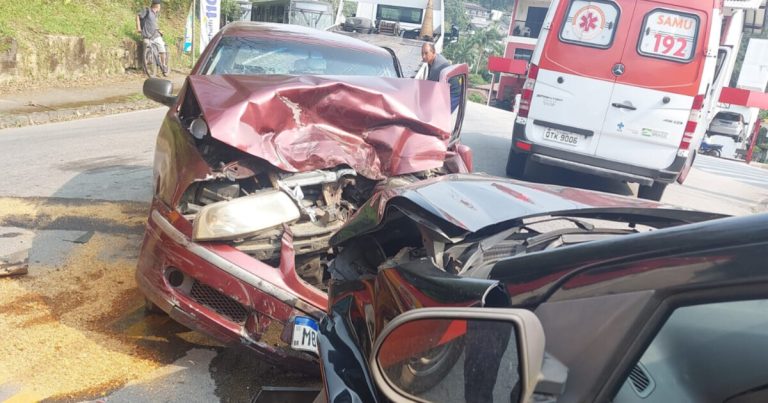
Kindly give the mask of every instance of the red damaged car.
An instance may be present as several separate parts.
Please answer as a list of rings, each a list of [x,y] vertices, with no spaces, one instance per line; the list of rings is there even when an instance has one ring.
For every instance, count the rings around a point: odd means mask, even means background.
[[[154,195],[135,277],[149,304],[164,311],[179,322],[228,344],[242,344],[275,361],[306,368],[317,368],[300,364],[317,359],[303,350],[310,341],[291,343],[294,317],[319,317],[327,305],[328,264],[335,256],[328,239],[377,191],[440,175],[471,171],[471,151],[457,141],[465,106],[467,68],[464,64],[444,69],[440,83],[403,78],[398,60],[392,51],[337,34],[282,24],[233,23],[225,27],[209,44],[176,97],[169,81],[151,78],[144,83],[145,95],[170,107],[158,135],[154,166]]]

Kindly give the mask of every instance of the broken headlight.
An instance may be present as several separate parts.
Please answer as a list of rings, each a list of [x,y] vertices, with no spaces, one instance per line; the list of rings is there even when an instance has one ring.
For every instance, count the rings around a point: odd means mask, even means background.
[[[223,240],[230,240],[252,236],[266,229],[298,219],[300,215],[299,209],[289,196],[278,190],[269,190],[227,201],[223,201],[207,205],[202,208],[194,221],[193,232],[193,240],[198,241]]]

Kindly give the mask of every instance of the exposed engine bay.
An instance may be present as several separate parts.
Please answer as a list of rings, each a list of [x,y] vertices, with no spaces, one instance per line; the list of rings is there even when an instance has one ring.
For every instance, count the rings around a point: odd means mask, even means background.
[[[295,219],[266,228],[255,233],[228,239],[215,239],[227,242],[241,251],[273,267],[280,266],[281,241],[285,230],[291,232],[296,259],[295,266],[297,274],[310,285],[325,291],[329,277],[327,268],[334,255],[329,245],[330,237],[347,222],[361,204],[368,200],[382,186],[390,187],[412,183],[429,177],[446,173],[441,170],[426,171],[417,174],[405,175],[383,181],[375,181],[359,175],[352,168],[340,167],[336,169],[294,173],[283,172],[263,161],[245,154],[214,139],[205,139],[199,143],[199,150],[211,167],[217,167],[208,179],[195,182],[186,189],[177,210],[188,220],[194,224],[198,216],[206,207],[229,202],[244,197],[252,198],[279,192],[287,196],[299,211],[299,216]],[[269,215],[274,213],[265,209],[254,214]]]
[[[341,251],[331,270],[333,275],[341,279],[349,280],[364,274],[374,274],[381,268],[405,264],[411,262],[429,260],[435,268],[456,275],[484,278],[495,264],[501,260],[520,255],[647,231],[653,229],[645,226],[599,220],[586,220],[568,217],[546,216],[533,217],[509,223],[501,228],[491,228],[459,238],[451,239],[419,224],[403,214],[394,214],[386,225],[374,234],[356,240]]]

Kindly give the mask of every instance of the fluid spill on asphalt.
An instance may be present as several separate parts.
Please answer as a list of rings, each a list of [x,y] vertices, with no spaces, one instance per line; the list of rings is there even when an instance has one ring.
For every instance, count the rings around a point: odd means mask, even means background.
[[[114,389],[132,380],[140,380],[159,367],[178,359],[190,348],[201,345],[215,345],[164,316],[145,316],[142,297],[134,281],[135,258],[146,213],[146,204],[50,199],[0,198],[0,225],[15,224],[19,227],[40,230],[58,226],[68,230],[95,231],[92,237],[83,243],[74,243],[57,263],[32,264],[28,275],[16,278],[0,279],[0,332],[3,336],[0,345],[0,384],[22,384],[21,395],[38,399],[72,400],[95,396]],[[45,248],[45,242],[33,242],[33,248]]]
[[[217,355],[209,368],[216,387],[215,393],[224,401],[249,400],[261,385],[318,385],[318,381],[264,363],[248,351],[226,349],[210,338],[181,326],[164,314],[148,314],[144,312],[144,300],[134,281],[135,266],[147,210],[146,203],[98,201],[56,198],[18,198],[0,197],[0,226],[23,228],[35,232],[30,253],[37,256],[36,248],[50,249],[50,235],[70,236],[55,257],[30,262],[29,275],[0,280],[0,388],[9,385],[21,385],[12,397],[27,401],[77,401],[97,399],[115,391],[128,384],[145,383],[151,386],[161,368],[178,360],[194,348],[214,349]]]

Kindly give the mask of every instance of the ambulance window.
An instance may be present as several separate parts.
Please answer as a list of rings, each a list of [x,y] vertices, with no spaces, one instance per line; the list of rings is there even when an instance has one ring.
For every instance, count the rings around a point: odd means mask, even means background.
[[[597,1],[573,0],[570,5],[559,35],[561,41],[589,47],[609,48],[613,41],[620,12],[616,4],[604,0]]]
[[[656,9],[646,15],[644,21],[638,44],[638,52],[642,55],[681,62],[687,62],[692,61],[698,34],[699,19],[696,15],[688,14],[670,10]]]

